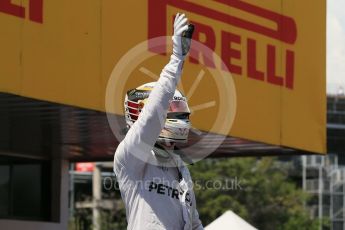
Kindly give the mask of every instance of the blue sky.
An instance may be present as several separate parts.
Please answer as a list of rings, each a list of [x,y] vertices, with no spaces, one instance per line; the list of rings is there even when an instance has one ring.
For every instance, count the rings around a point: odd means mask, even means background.
[[[342,86],[345,91],[345,0],[327,0],[327,92],[333,94],[338,92]]]

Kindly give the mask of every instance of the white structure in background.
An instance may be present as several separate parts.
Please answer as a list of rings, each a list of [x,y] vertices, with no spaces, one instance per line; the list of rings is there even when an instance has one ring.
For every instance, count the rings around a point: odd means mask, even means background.
[[[205,230],[227,230],[231,229],[238,230],[258,230],[252,226],[240,217],[233,212],[231,211],[227,211],[219,217],[207,226],[206,225]]]
[[[345,229],[345,166],[338,166],[338,155],[330,155],[324,156],[318,156],[314,155],[310,156],[302,156],[302,181],[304,190],[313,195],[313,199],[307,205],[311,216],[320,219],[324,217],[329,219],[331,224],[331,230],[341,230]]]

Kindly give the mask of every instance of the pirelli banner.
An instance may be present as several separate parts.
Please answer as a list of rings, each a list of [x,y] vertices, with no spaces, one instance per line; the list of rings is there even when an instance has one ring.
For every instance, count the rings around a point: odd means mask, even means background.
[[[191,120],[196,129],[320,153],[326,153],[326,103],[325,80],[326,0],[320,0],[178,0],[152,0],[128,1],[106,0],[0,0],[0,91],[55,102],[123,115],[123,98],[127,89],[155,80],[168,60],[171,47],[171,35],[174,15],[178,12],[184,12],[195,26],[190,56],[185,60],[183,77],[179,87],[187,97],[192,111]]]

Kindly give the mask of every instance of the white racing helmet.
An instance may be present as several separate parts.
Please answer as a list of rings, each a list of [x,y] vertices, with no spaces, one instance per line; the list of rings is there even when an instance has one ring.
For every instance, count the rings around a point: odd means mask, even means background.
[[[173,142],[186,143],[188,138],[189,130],[191,126],[189,119],[190,111],[187,102],[186,98],[179,90],[175,90],[174,96],[173,97],[169,104],[165,125],[160,134],[157,141],[160,142],[164,142],[168,141]],[[150,82],[128,91],[126,94],[124,103],[125,111],[125,118],[129,129],[138,118],[139,115],[148,99],[150,93],[153,89],[156,83],[157,82]]]

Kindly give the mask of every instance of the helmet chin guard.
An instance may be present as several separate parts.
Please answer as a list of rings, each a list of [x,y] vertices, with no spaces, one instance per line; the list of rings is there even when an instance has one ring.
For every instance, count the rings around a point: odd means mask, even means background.
[[[163,142],[167,141],[181,143],[186,143],[188,140],[188,136],[190,127],[191,127],[189,119],[167,119],[165,125],[160,134],[158,138],[158,142]]]
[[[167,113],[167,118],[164,127],[161,132],[158,138],[157,142],[161,143],[165,142],[169,142],[186,143],[188,139],[188,136],[191,125],[189,119],[190,111],[185,97],[179,90],[175,90],[174,96],[173,97],[169,104],[169,107]],[[146,103],[150,93],[155,86],[156,82],[150,82],[128,91],[126,95],[124,104],[125,110],[125,117],[127,126],[131,127],[138,118],[139,115]]]

